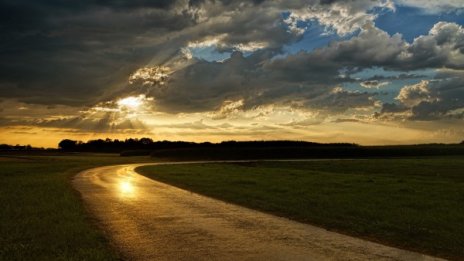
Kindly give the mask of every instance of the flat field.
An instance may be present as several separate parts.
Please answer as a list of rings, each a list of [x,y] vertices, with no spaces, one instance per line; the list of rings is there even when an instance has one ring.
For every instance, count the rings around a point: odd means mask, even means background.
[[[303,162],[267,162],[263,161],[244,163],[211,163],[180,165],[163,165],[139,167],[137,171],[148,177],[182,188],[229,202],[290,218],[347,234],[361,237],[399,247],[455,259],[464,258],[464,157],[458,156],[399,159],[319,160]]]
[[[70,182],[71,177],[82,170],[97,166],[151,161],[148,157],[143,158],[139,157],[124,158],[117,155],[77,154],[73,156],[27,156],[16,155],[5,157],[0,155],[0,260],[118,260],[117,254],[109,246],[103,234],[97,229],[97,225],[90,217],[82,205],[78,194],[72,188]]]

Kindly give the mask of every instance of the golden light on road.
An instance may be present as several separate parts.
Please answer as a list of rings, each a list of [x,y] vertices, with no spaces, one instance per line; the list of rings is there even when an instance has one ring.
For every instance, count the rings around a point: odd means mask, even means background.
[[[122,180],[119,184],[119,191],[121,196],[124,197],[134,197],[135,193],[135,187],[131,181],[129,180]]]

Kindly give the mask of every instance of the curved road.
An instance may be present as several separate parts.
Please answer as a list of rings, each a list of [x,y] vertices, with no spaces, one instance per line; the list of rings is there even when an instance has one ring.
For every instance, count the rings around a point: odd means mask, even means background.
[[[131,260],[439,260],[431,257],[378,244],[332,232],[313,226],[292,221],[209,198],[149,179],[136,173],[134,168],[145,164],[132,164],[95,168],[80,173],[73,179],[73,184],[80,193],[86,205],[95,215],[110,238],[112,243],[121,253],[124,259]]]

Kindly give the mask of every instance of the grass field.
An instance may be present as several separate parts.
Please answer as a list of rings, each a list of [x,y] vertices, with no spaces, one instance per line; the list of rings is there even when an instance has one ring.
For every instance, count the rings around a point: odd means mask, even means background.
[[[404,248],[455,259],[464,259],[464,157],[435,157],[431,158],[399,159],[341,160],[302,162],[273,162],[167,165],[141,167],[136,170],[149,177],[202,194],[252,208],[276,214],[352,235],[358,236]]]
[[[75,156],[30,156],[0,157],[0,260],[117,260],[117,255],[109,247],[105,238],[98,230],[95,223],[90,219],[80,201],[79,195],[71,187],[70,180],[73,175],[84,169],[104,165],[149,161],[149,158],[122,158],[118,156],[90,155]]]

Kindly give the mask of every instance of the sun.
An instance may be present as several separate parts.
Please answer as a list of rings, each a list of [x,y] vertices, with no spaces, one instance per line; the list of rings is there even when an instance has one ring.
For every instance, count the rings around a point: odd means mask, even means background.
[[[124,108],[128,109],[135,110],[139,109],[143,103],[143,100],[141,96],[131,96],[129,97],[128,97],[120,99],[116,102],[120,109],[124,109]]]

